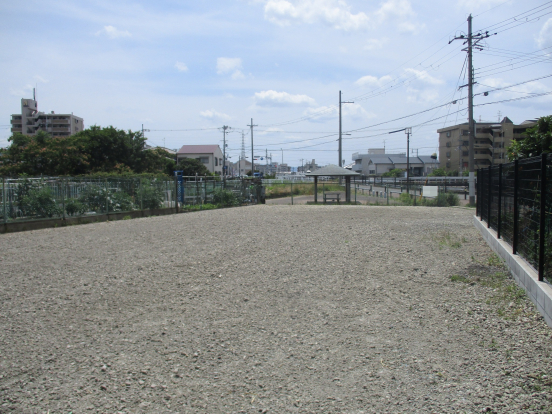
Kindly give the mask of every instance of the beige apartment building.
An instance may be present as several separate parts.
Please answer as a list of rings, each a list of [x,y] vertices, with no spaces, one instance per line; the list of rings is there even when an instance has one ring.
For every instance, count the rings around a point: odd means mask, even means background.
[[[24,99],[21,99],[21,114],[15,114],[11,115],[11,132],[14,133],[18,132],[27,135],[36,135],[38,131],[43,131],[48,133],[53,136],[60,137],[66,137],[78,133],[84,129],[83,119],[72,114],[57,114],[53,111],[50,113],[39,112],[36,99]]]
[[[500,123],[484,122],[476,122],[476,134],[474,142],[474,152],[475,170],[507,162],[507,154],[506,149],[511,143],[513,139],[519,140],[523,138],[522,134],[529,128],[536,124],[536,120],[527,120],[518,125],[514,124],[508,117],[504,117]],[[457,125],[437,130],[439,134],[439,153],[440,167],[445,168],[447,172],[454,171],[461,173],[468,170],[469,148],[469,127],[467,123]]]

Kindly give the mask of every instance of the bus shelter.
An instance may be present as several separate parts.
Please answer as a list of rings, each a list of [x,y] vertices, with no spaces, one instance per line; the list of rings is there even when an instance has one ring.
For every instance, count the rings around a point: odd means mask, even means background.
[[[322,176],[327,177],[345,177],[345,194],[346,202],[349,203],[351,202],[351,177],[356,176],[360,176],[360,174],[347,169],[336,165],[331,164],[329,165],[304,175],[309,176],[314,177],[314,202],[317,203],[318,201],[318,195],[317,191],[318,187],[318,178]]]

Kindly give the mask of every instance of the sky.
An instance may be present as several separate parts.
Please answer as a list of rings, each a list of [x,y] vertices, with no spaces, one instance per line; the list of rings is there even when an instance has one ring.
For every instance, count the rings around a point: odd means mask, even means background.
[[[226,136],[228,161],[238,161],[244,140],[246,155],[251,156],[250,124],[253,119],[254,155],[295,166],[314,158],[319,165],[338,164],[339,95],[342,91],[342,107],[343,159],[347,165],[355,152],[366,153],[369,148],[383,148],[392,153],[406,152],[406,135],[398,129],[412,127],[410,147],[413,154],[428,155],[438,151],[438,129],[467,121],[467,57],[463,40],[450,40],[467,34],[469,14],[473,16],[473,33],[489,33],[474,52],[474,119],[494,122],[505,115],[515,123],[552,114],[552,6],[552,2],[487,0],[235,0],[185,1],[171,0],[141,1],[1,0],[0,5],[0,148],[9,145],[11,115],[20,113],[21,98],[31,98],[35,87],[40,112],[72,113],[83,118],[85,126],[100,125],[135,131],[144,128],[149,145],[177,149],[186,144],[217,144],[223,147],[223,126],[230,127]]]

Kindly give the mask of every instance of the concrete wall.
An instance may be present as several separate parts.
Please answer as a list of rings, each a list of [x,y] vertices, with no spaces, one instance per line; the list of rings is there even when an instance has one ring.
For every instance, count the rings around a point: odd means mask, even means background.
[[[518,255],[513,255],[511,246],[500,239],[497,239],[495,231],[488,228],[486,223],[481,221],[478,217],[474,216],[474,224],[495,253],[503,259],[510,270],[518,285],[524,289],[539,311],[545,319],[547,324],[552,328],[552,287],[545,282],[539,282],[537,272]]]

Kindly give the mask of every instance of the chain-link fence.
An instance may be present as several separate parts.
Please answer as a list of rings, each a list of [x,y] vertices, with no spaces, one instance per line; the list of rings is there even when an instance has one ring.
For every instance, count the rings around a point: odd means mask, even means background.
[[[552,282],[552,154],[543,154],[542,156],[517,161],[478,171],[477,189],[478,193],[477,202],[477,213],[488,226],[497,232],[497,237],[501,238],[512,246],[513,253],[521,256],[539,272],[539,281],[545,278]]]

